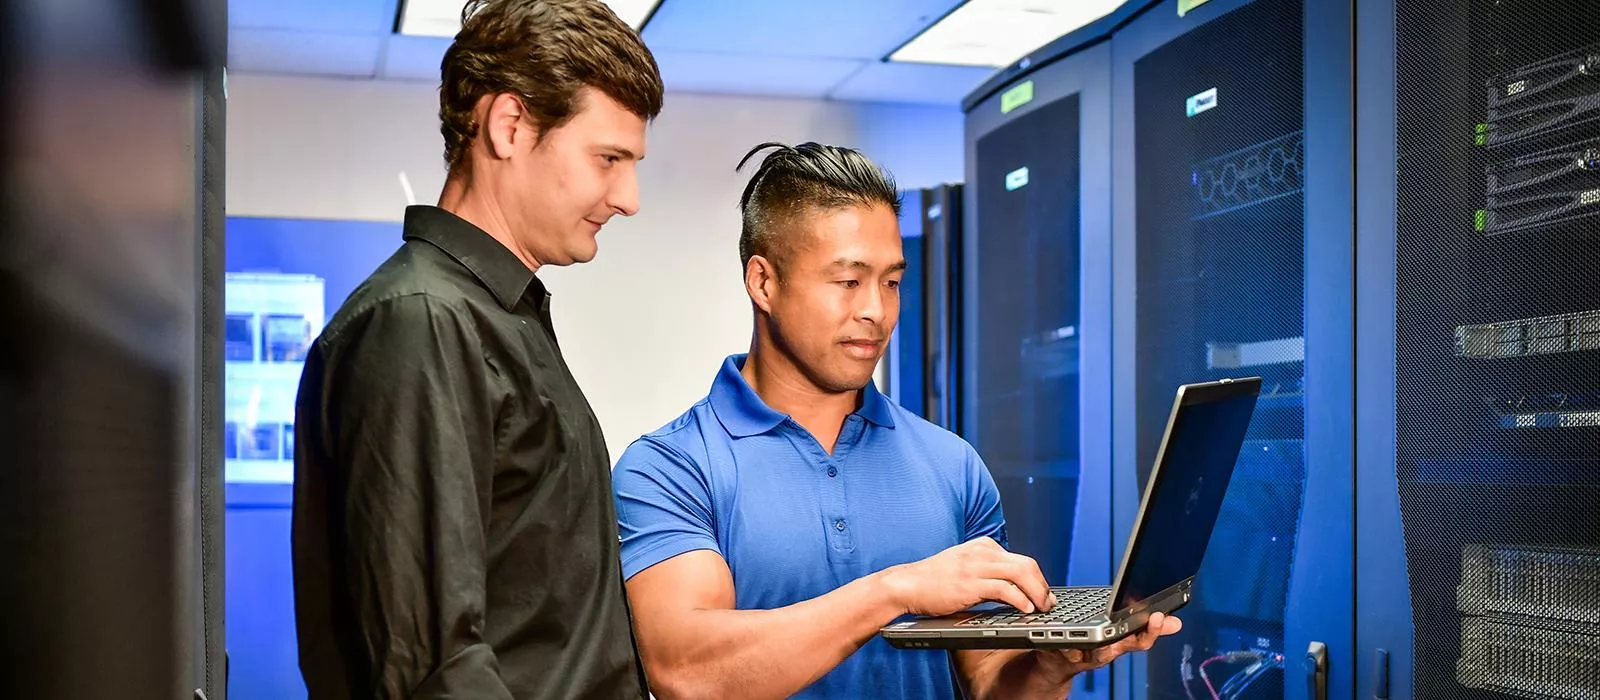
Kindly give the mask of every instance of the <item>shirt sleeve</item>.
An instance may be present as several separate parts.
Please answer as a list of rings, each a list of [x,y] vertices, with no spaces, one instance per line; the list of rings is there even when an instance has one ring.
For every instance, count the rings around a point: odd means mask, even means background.
[[[965,541],[987,536],[993,538],[1003,547],[1009,548],[1004,515],[997,486],[981,457],[969,444],[966,449],[965,471],[966,491],[965,516]]]
[[[488,387],[488,370],[469,316],[420,294],[385,300],[342,333],[328,359],[324,398],[327,439],[344,486],[329,525],[340,545],[333,548],[336,584],[345,586],[341,599],[352,602],[352,628],[345,648],[366,675],[351,682],[371,684],[353,694],[373,698],[512,698],[499,673],[495,652],[485,640],[486,525],[489,505],[495,409]]]
[[[648,437],[635,442],[620,457],[612,475],[619,522],[624,580],[667,559],[695,550],[710,550],[722,554],[717,540],[710,482],[704,470],[679,451]]]

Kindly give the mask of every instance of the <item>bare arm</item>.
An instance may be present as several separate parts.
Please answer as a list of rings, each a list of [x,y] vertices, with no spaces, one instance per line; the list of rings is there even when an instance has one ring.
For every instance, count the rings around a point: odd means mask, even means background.
[[[819,597],[774,610],[736,610],[733,578],[724,560],[713,551],[697,550],[668,559],[635,575],[628,583],[642,657],[660,698],[740,697],[745,698],[788,697],[816,681],[865,644],[883,626],[905,612],[943,614],[961,610],[983,600],[1000,600],[1030,611],[1036,608],[1033,599],[1045,603],[1049,594],[1032,561],[1005,552],[992,540],[985,538],[954,547],[921,562],[890,568],[854,581]]]

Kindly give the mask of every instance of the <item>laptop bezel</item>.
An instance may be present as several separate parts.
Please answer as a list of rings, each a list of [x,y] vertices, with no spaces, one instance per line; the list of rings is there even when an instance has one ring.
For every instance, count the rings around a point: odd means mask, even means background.
[[[1178,415],[1185,405],[1214,402],[1242,395],[1254,395],[1258,397],[1263,380],[1260,376],[1240,378],[1226,378],[1215,381],[1180,385],[1174,399],[1149,476],[1133,521],[1132,530],[1112,584],[1106,612],[1107,617],[1116,623],[1149,607],[1147,603],[1165,598],[1175,590],[1189,585],[1197,572],[1146,598],[1125,608],[1117,608],[1126,575],[1145,533],[1144,518],[1152,495],[1158,488]]]

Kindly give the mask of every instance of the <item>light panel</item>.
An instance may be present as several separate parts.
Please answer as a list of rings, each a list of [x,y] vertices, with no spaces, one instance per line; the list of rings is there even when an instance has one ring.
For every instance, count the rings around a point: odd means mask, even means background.
[[[1053,40],[1104,17],[1122,4],[1124,0],[969,0],[892,54],[890,61],[1003,68]]]
[[[404,0],[401,7],[398,33],[403,35],[453,38],[460,28],[460,16],[465,3],[461,0]],[[625,22],[637,31],[641,29],[661,0],[607,0],[606,4]]]

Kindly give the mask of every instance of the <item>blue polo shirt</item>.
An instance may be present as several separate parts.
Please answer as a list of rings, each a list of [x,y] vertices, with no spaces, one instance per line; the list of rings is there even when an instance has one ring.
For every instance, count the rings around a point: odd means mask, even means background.
[[[726,359],[707,397],[661,429],[634,442],[619,459],[614,475],[625,578],[689,550],[718,552],[733,571],[737,609],[772,609],[819,597],[851,581],[895,565],[921,560],[969,539],[988,535],[1006,545],[1004,520],[995,483],[975,451],[964,440],[890,402],[869,383],[860,409],[847,417],[832,456],[797,422],[767,406],[740,375],[744,354]],[[795,698],[955,698],[948,655],[940,650],[896,650],[876,636],[865,646]]]

